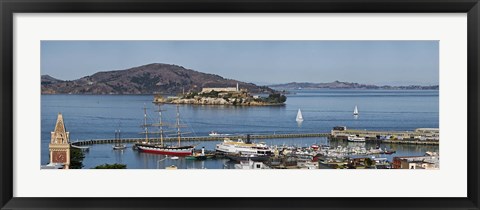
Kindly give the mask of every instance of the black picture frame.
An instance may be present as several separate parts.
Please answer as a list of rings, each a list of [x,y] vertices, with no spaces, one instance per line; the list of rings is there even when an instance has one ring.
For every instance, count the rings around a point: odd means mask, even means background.
[[[69,208],[84,209],[334,209],[475,209],[479,209],[479,155],[480,150],[478,142],[480,130],[478,126],[479,112],[479,54],[479,22],[480,6],[478,0],[336,0],[253,0],[249,1],[235,0],[91,0],[84,1],[77,0],[0,0],[1,18],[1,54],[0,58],[1,70],[0,98],[1,102],[0,177],[0,206],[4,209],[65,209]],[[13,101],[13,19],[14,13],[157,13],[201,13],[205,12],[218,13],[340,13],[467,13],[468,23],[468,164],[468,182],[467,197],[463,198],[302,198],[142,198],[22,198],[13,197],[13,135],[13,112],[15,108]]]

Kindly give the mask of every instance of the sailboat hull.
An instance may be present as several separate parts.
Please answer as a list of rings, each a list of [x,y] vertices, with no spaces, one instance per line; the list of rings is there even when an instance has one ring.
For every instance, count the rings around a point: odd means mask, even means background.
[[[116,150],[121,150],[126,149],[126,146],[124,145],[117,145],[113,146],[113,149]]]
[[[153,145],[136,145],[139,151],[149,153],[161,154],[165,155],[184,156],[192,155],[194,147],[193,146],[173,147],[165,147]]]
[[[358,116],[358,108],[359,107],[355,106],[353,114],[354,116]]]

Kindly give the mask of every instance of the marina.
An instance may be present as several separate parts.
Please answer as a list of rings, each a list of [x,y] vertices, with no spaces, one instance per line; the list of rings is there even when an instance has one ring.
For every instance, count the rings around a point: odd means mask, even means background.
[[[223,142],[221,141],[200,141],[193,155],[184,157],[167,156],[163,155],[147,153],[140,153],[133,149],[133,144],[127,144],[127,149],[119,151],[110,149],[112,144],[105,144],[91,145],[89,150],[86,154],[85,163],[87,167],[103,160],[108,161],[111,157],[116,162],[127,164],[131,168],[164,168],[174,165],[179,169],[234,169],[236,164],[248,161],[260,162],[264,165],[273,168],[282,169],[299,169],[304,167],[298,164],[312,164],[319,163],[318,168],[338,168],[347,167],[349,161],[360,158],[368,158],[373,160],[385,158],[391,168],[395,157],[423,157],[427,152],[431,151],[438,152],[438,146],[430,145],[395,144],[383,143],[380,144],[337,141],[330,141],[325,137],[319,138],[279,139],[262,139],[261,141],[271,149],[272,153],[268,156],[261,157],[254,155],[244,155],[243,158],[238,154],[224,155],[215,152],[215,148]]]

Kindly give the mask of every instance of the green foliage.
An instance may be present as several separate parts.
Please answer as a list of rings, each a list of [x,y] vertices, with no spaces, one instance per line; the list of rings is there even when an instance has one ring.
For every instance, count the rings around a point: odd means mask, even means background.
[[[225,96],[224,97],[228,98],[232,98],[233,96],[233,94],[231,93],[229,93]]]
[[[365,166],[369,167],[373,165],[373,161],[369,158],[366,158],[364,164],[365,162]]]
[[[287,99],[286,96],[279,93],[272,93],[274,94],[269,94],[269,95],[265,100],[266,102],[271,103],[284,103],[286,100]]]
[[[188,93],[187,93],[182,97],[186,99],[191,99],[198,95],[198,92],[190,92]]]
[[[83,168],[83,160],[85,157],[85,156],[81,149],[71,147],[70,150],[70,163],[69,168],[72,169],[79,169]]]
[[[124,164],[120,164],[114,163],[116,164],[107,164],[99,165],[93,168],[94,169],[126,169],[127,167],[128,166]]]
[[[217,91],[212,90],[212,91],[205,93],[201,93],[201,96],[204,97],[218,98],[218,96],[219,92]]]

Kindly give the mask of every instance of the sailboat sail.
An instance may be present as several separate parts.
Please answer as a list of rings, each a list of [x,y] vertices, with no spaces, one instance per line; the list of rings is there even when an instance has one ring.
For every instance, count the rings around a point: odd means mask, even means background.
[[[358,112],[358,108],[356,105],[353,112],[353,115],[358,115],[359,113]]]
[[[296,121],[298,122],[302,122],[304,120],[300,109],[299,109],[297,113]]]

